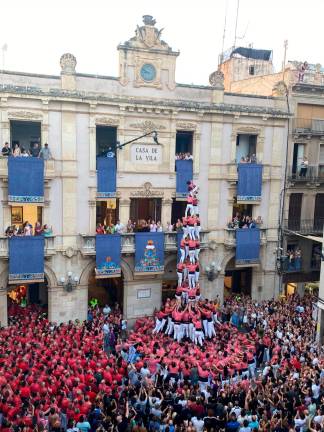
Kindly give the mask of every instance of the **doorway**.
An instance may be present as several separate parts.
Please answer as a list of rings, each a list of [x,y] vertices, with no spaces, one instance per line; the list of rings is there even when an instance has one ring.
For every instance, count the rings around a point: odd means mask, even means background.
[[[149,219],[153,220],[156,222],[161,221],[161,212],[162,198],[135,198],[131,199],[130,210],[130,219],[136,222],[137,226],[140,220],[144,220],[146,221]]]
[[[229,297],[233,295],[240,294],[251,296],[252,288],[252,267],[249,267],[237,269],[235,267],[235,258],[232,258],[227,265],[225,270],[224,285],[224,298]]]
[[[238,134],[236,140],[236,163],[240,163],[241,159],[244,158],[251,157],[251,156],[256,154],[257,136],[257,135],[242,134]]]
[[[115,198],[111,198],[104,201],[97,201],[96,204],[96,224],[101,224],[106,226],[110,226],[111,224],[115,225],[116,224],[118,219],[119,219],[119,200]]]
[[[8,316],[12,316],[17,315],[22,307],[30,306],[34,305],[40,307],[43,312],[47,314],[48,308],[48,282],[45,276],[44,282],[40,283],[22,284],[10,286],[10,289],[7,294],[8,300]]]
[[[104,126],[96,125],[96,155],[99,157],[106,157],[109,152],[113,152],[116,158],[117,131],[117,127]]]
[[[123,310],[123,273],[120,278],[116,278],[96,279],[95,274],[95,270],[93,270],[90,275],[88,283],[88,299],[96,298],[100,307],[104,307],[106,304],[113,308],[117,302],[121,310]]]
[[[183,218],[185,215],[185,211],[187,203],[184,201],[178,201],[174,198],[172,202],[172,208],[171,219],[171,223],[174,224],[176,223],[178,219],[182,220],[182,216]]]

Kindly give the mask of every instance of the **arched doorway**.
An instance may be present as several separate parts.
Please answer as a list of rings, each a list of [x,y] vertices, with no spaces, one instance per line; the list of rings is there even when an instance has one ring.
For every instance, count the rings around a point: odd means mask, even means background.
[[[120,277],[116,278],[110,278],[96,279],[95,274],[94,268],[89,275],[88,284],[88,299],[95,298],[98,300],[99,306],[103,307],[106,304],[113,307],[117,302],[121,309],[123,309],[123,291],[124,283],[123,272]]]
[[[48,309],[48,281],[45,275],[44,282],[40,283],[23,284],[13,285],[8,285],[7,296],[7,301],[9,315],[16,306],[21,306],[35,305],[41,307],[42,310],[47,313]]]
[[[174,298],[175,293],[177,285],[177,278],[176,267],[177,261],[176,263],[176,258],[175,258],[170,261],[166,262],[162,283],[162,303],[164,303],[165,302],[167,298]]]
[[[252,287],[252,267],[237,268],[235,265],[235,257],[233,257],[227,264],[225,268],[224,287],[224,298],[237,294],[251,295]]]

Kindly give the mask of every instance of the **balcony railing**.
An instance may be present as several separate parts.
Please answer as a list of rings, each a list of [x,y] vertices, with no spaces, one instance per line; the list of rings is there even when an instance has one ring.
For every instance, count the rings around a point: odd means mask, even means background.
[[[228,228],[227,227],[224,231],[224,242],[225,246],[229,248],[236,247],[236,229]],[[261,245],[265,245],[267,241],[267,229],[265,228],[260,228],[260,243]]]
[[[293,133],[298,134],[302,134],[323,135],[324,133],[324,119],[310,119],[300,118],[297,118],[293,119]]]
[[[45,247],[44,251],[45,257],[49,257],[54,255],[56,254],[55,241],[55,236],[50,236],[52,237],[45,237]],[[9,241],[8,237],[4,236],[0,237],[0,258],[5,258],[6,260],[9,256],[9,246],[8,241]],[[26,257],[28,253],[28,251],[27,250],[26,253]]]
[[[46,180],[50,179],[55,177],[55,161],[56,160],[52,159],[50,160],[46,160],[45,163],[45,169],[44,176]],[[8,168],[7,164],[8,162],[8,158],[6,157],[0,156],[0,178],[7,178],[8,176]]]
[[[284,259],[283,263],[283,267],[282,268],[284,273],[292,273],[299,272],[303,270],[303,265],[302,258],[300,257],[292,258],[291,260],[288,256]]]
[[[95,255],[95,235],[90,235],[80,234],[81,241],[80,246],[81,253],[86,256],[87,255]],[[131,254],[135,253],[135,234],[131,233],[121,234],[121,244],[122,254],[130,253]],[[177,232],[164,232],[165,238],[165,252],[177,252]],[[200,236],[200,245],[201,249],[206,249],[208,246],[208,231],[201,231]]]
[[[324,219],[320,218],[316,218],[318,219],[290,219],[284,220],[284,229],[290,231],[292,231],[303,234],[318,234],[322,235],[323,231],[323,229]]]
[[[320,165],[310,165],[304,170],[301,165],[294,167],[288,167],[288,181],[295,183],[324,183],[324,166]]]

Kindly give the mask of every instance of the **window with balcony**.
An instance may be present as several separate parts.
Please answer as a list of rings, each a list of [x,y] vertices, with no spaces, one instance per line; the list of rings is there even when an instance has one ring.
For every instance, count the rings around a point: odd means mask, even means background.
[[[105,157],[109,154],[116,156],[117,131],[117,127],[115,127],[96,125],[96,153],[97,157]]]
[[[144,222],[152,221],[153,220],[156,222],[161,221],[161,216],[162,198],[132,198],[130,206],[130,219],[135,222],[137,227],[144,226]]]
[[[27,121],[21,121],[11,120],[10,123],[11,148],[13,152],[15,148],[19,148],[20,153],[21,152],[25,151],[30,154],[33,155],[34,152],[38,157],[38,153],[41,145],[41,122]]]
[[[319,193],[321,194],[316,194],[315,200],[314,215],[314,225],[313,227],[316,232],[322,233],[323,229],[324,219],[324,193]]]
[[[193,131],[177,131],[176,136],[176,155],[181,156],[179,157],[184,156],[187,154],[193,155]]]
[[[302,202],[303,194],[301,193],[294,193],[290,195],[289,205],[288,220],[288,229],[295,231],[299,231],[300,230],[301,220],[301,214]]]
[[[236,144],[236,163],[247,162],[256,162],[256,151],[257,139],[257,135],[243,134],[239,134],[237,135]]]
[[[96,201],[96,225],[100,224],[104,226],[108,227],[115,224],[119,218],[119,200],[115,198],[111,198],[113,199],[109,199],[102,201]]]
[[[187,205],[186,201],[181,201],[174,199],[173,200],[172,204],[171,223],[174,224],[176,223],[178,219],[182,220],[182,218],[185,214],[186,205]]]
[[[294,177],[299,176],[300,171],[300,167],[304,157],[305,151],[305,145],[301,143],[294,143],[293,157],[292,170],[292,174]]]
[[[249,75],[253,75],[251,76],[255,75],[255,66],[254,65],[250,65],[249,68]]]

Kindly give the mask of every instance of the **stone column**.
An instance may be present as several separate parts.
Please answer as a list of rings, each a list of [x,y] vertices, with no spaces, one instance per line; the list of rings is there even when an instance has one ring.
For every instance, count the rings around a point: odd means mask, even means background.
[[[1,102],[0,107],[1,105],[1,139],[2,145],[6,142],[10,144],[10,123],[8,118],[8,114],[6,106],[7,104],[7,98],[3,96],[0,100]]]
[[[41,146],[44,146],[45,143],[48,143],[48,136],[49,124],[49,120],[48,105],[49,101],[48,100],[44,100],[42,101],[43,107],[42,105],[43,114],[43,118],[41,128]]]
[[[163,227],[165,227],[168,221],[169,222],[171,223],[172,203],[172,200],[170,199],[163,199],[162,202],[162,209],[161,222]]]
[[[7,302],[7,292],[6,288],[1,287],[0,290],[0,327],[4,327],[8,326],[8,321]]]
[[[73,321],[77,319],[83,322],[87,317],[88,295],[88,285],[79,285],[71,292],[66,292],[62,286],[52,287],[48,287],[48,315],[49,321],[59,323],[65,323],[71,320]]]
[[[119,202],[119,217],[120,221],[124,224],[127,224],[128,220],[130,216],[130,199],[126,199],[128,198],[124,199],[120,199]]]
[[[96,201],[94,200],[89,200],[89,231],[88,229],[89,234],[95,234],[96,226]]]
[[[96,104],[90,104],[89,113],[89,165],[90,175],[95,175],[96,169],[96,120],[95,116],[96,110]]]

